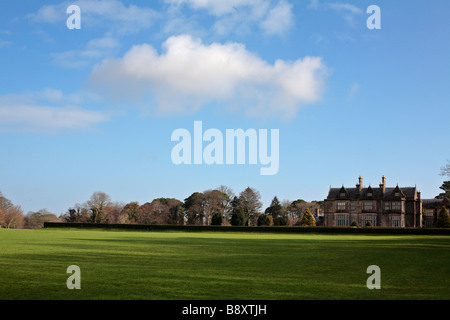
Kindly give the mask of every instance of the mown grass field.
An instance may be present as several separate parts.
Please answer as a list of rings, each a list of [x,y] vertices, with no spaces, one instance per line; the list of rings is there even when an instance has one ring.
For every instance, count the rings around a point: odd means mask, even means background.
[[[41,299],[51,300],[55,299],[186,300],[204,299],[219,300],[228,300],[355,299],[450,299],[450,236],[388,235],[277,234],[216,232],[163,232],[84,230],[72,229],[10,230],[0,229],[0,300]],[[69,265],[78,265],[81,270],[81,290],[69,290],[65,284],[69,275],[65,272]],[[365,284],[369,276],[366,272],[368,265],[378,265],[381,270],[381,290],[369,290]]]

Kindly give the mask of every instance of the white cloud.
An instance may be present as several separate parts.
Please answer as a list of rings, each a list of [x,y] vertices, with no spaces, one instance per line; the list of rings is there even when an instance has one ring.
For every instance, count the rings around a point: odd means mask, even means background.
[[[98,123],[106,121],[107,118],[99,112],[84,110],[78,107],[68,106],[59,108],[46,106],[24,105],[16,105],[14,106],[0,106],[0,130],[9,129],[13,129],[21,131],[42,132],[50,132],[69,129],[69,130],[86,128]]]
[[[293,61],[277,60],[274,64],[270,64],[247,50],[241,43],[214,43],[206,45],[188,35],[172,36],[163,43],[163,53],[159,55],[154,48],[146,44],[135,46],[121,59],[109,59],[94,68],[89,81],[90,85],[113,99],[144,100],[149,104],[156,101],[157,111],[173,113],[193,112],[211,102],[234,107],[239,106],[245,113],[255,115],[280,114],[292,116],[302,104],[314,102],[320,99],[326,68],[321,59],[317,57],[307,57]]]
[[[64,130],[75,130],[88,128],[94,125],[108,120],[108,116],[98,111],[87,110],[75,105],[70,104],[70,101],[80,101],[80,97],[77,95],[64,96],[60,90],[50,88],[37,92],[21,94],[11,94],[0,96],[0,131],[29,132],[58,132]],[[63,106],[54,106],[54,104],[61,105]]]

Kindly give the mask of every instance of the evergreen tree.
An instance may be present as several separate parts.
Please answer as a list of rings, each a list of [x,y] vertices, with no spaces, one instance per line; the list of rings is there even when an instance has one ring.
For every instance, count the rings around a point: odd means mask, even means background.
[[[315,220],[309,209],[306,209],[306,210],[300,223],[301,226],[316,226]]]
[[[439,228],[450,228],[450,220],[448,212],[445,206],[443,206],[438,215],[436,223],[436,227]]]
[[[438,199],[444,199],[446,197],[450,199],[450,181],[444,181],[440,189],[444,191],[444,192],[439,194],[439,195],[434,198]]]
[[[268,217],[269,216],[265,214],[261,214],[258,218],[257,223],[258,226],[267,226],[269,221]]]
[[[289,225],[288,211],[287,210],[284,206],[283,207],[276,196],[275,196],[272,201],[270,206],[265,210],[265,214],[268,215],[272,216],[273,220],[273,224],[277,226],[284,226]]]
[[[217,212],[213,214],[211,221],[211,225],[221,225],[223,220],[223,215],[219,213],[217,213]]]
[[[236,226],[246,226],[248,223],[248,216],[244,211],[242,208],[237,208],[233,213],[230,221],[231,225]]]

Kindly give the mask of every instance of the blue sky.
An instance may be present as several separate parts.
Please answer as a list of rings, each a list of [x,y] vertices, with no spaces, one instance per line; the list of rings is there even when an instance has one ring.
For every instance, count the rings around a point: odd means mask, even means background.
[[[378,186],[384,174],[389,186],[417,186],[425,199],[437,196],[444,177],[439,176],[440,169],[450,158],[449,124],[450,80],[449,2],[445,0],[427,1],[251,0],[162,0],[156,1],[98,0],[58,1],[4,0],[0,5],[0,191],[26,212],[45,208],[59,215],[75,204],[85,202],[95,190],[106,192],[115,201],[144,203],[159,197],[172,197],[183,200],[192,193],[226,185],[237,194],[249,186],[259,190],[266,207],[275,195],[282,199],[324,200],[330,186],[354,186],[361,174],[365,185]],[[204,129],[280,129],[279,172],[271,176],[260,176],[260,165],[174,165],[171,160],[172,132],[180,127],[192,131],[195,120],[202,120]],[[68,30],[66,8],[73,3],[81,9],[81,30]],[[366,25],[368,6],[374,4],[381,8],[381,30],[369,30]]]

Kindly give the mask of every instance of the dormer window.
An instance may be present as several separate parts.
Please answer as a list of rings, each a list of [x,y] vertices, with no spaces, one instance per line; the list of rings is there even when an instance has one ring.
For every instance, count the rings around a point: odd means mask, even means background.
[[[394,196],[397,197],[401,196],[400,195],[400,193],[399,192],[395,192]]]
[[[372,197],[372,192],[368,192],[367,195],[368,197]]]
[[[341,192],[340,195],[341,198],[345,198],[346,196],[347,195],[343,192]]]

